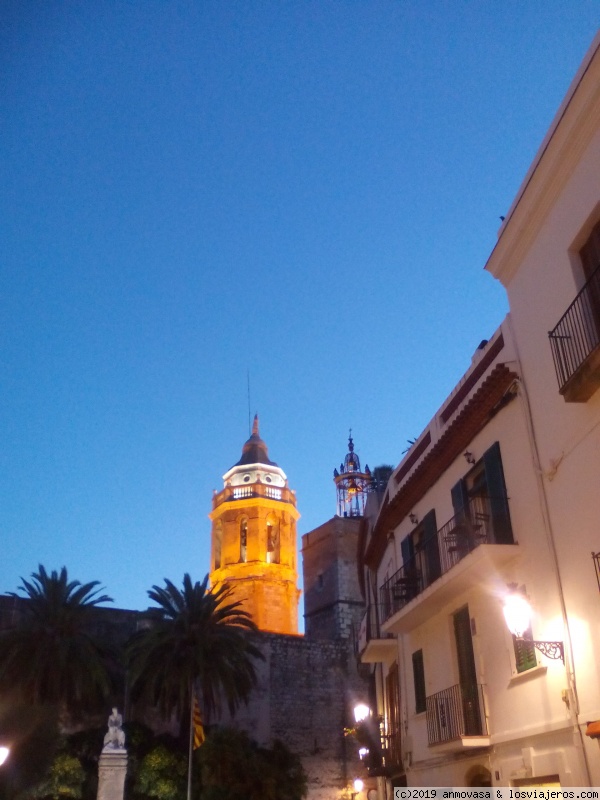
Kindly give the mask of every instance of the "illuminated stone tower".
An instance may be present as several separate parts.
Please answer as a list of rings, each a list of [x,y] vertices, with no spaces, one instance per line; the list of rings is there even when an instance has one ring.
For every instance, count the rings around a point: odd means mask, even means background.
[[[297,587],[296,548],[296,522],[300,515],[297,510],[295,493],[289,489],[285,472],[269,459],[267,447],[260,437],[257,416],[255,416],[251,435],[244,445],[241,459],[223,475],[224,489],[213,496],[213,510],[209,516],[212,521],[211,584],[216,587],[224,583],[233,589],[234,599],[242,601],[244,609],[249,613],[260,630],[294,635],[298,630],[298,605],[300,593]]]

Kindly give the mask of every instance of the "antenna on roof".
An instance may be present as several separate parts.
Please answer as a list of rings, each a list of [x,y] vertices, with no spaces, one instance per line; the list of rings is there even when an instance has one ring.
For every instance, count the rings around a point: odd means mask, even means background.
[[[247,384],[248,406],[248,426],[249,437],[251,434],[251,413],[250,390],[250,379],[249,368],[247,371]]]

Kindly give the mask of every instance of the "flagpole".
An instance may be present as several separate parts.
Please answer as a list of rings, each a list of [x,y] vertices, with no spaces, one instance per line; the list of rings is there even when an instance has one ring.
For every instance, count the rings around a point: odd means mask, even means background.
[[[194,697],[193,684],[190,688],[190,718],[189,739],[188,762],[188,775],[187,796],[187,800],[191,800],[192,796],[191,794],[192,788],[192,759],[193,749],[194,727]]]

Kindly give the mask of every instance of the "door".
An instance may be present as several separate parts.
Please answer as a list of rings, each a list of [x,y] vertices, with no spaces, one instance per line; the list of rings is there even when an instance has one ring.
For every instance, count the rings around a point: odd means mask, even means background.
[[[482,730],[478,688],[468,605],[454,614],[454,628],[459,671],[460,705],[458,711],[462,715],[460,735],[471,736],[482,735]]]

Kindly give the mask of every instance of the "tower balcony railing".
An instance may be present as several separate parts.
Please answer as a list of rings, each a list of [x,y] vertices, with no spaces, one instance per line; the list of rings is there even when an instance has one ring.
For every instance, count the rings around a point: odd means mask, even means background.
[[[508,499],[504,497],[473,497],[465,507],[453,517],[432,536],[418,545],[413,556],[406,561],[380,588],[381,623],[383,623],[406,605],[478,547],[482,544],[513,544],[511,532],[501,537],[499,533],[500,522],[493,510],[508,508]]]
[[[600,267],[591,276],[549,335],[560,392],[567,401],[582,402],[588,399],[600,386]]]
[[[225,502],[255,498],[263,498],[276,500],[296,506],[296,496],[294,491],[286,487],[277,487],[270,485],[257,482],[249,485],[228,486],[219,492],[214,494],[212,502],[213,509]]]
[[[459,739],[464,737],[487,736],[487,724],[484,712],[484,702],[482,686],[477,684],[463,687],[456,685],[426,697],[426,713],[428,740],[429,745],[434,745]]]

